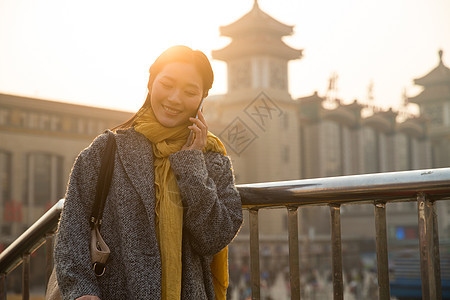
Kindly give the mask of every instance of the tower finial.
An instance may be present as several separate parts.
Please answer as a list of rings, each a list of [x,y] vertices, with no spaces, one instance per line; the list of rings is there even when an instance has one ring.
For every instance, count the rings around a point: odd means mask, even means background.
[[[438,52],[439,58],[439,63],[442,64],[443,62],[442,58],[443,56],[443,51],[441,48]]]
[[[254,3],[253,8],[259,8],[258,1],[259,0],[254,0]]]

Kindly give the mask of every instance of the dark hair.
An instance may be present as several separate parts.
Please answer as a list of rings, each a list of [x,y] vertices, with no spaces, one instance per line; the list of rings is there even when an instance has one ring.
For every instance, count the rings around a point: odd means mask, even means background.
[[[151,106],[151,88],[156,77],[163,68],[168,64],[174,62],[184,62],[193,64],[201,76],[203,84],[203,97],[207,97],[208,93],[212,86],[214,78],[213,70],[209,61],[205,54],[198,50],[193,50],[187,46],[177,45],[178,46],[173,46],[164,51],[155,61],[151,66],[149,71],[150,71],[148,86],[149,91],[145,101],[141,108],[127,121],[111,129],[114,131],[121,129],[126,129],[132,127],[137,119]]]

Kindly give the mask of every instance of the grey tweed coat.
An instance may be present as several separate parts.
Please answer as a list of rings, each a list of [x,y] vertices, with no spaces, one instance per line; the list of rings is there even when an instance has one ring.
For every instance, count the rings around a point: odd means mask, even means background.
[[[155,199],[152,145],[146,137],[132,129],[120,130],[115,134],[117,147],[114,170],[110,191],[106,202],[101,233],[112,252],[110,257],[105,275],[97,278],[91,269],[89,246],[89,217],[93,203],[101,158],[107,139],[106,133],[97,137],[90,146],[81,152],[73,166],[59,227],[55,248],[55,258],[57,278],[63,299],[74,299],[83,295],[96,295],[103,300],[112,299],[160,299],[161,287],[161,266],[159,250],[155,232]],[[182,251],[182,299],[214,299],[214,290],[209,266],[213,255],[230,243],[237,233],[242,223],[241,199],[234,185],[234,179],[229,158],[218,153],[210,152],[204,153],[198,150],[185,150],[170,155],[171,167],[176,177],[185,209],[184,216]]]

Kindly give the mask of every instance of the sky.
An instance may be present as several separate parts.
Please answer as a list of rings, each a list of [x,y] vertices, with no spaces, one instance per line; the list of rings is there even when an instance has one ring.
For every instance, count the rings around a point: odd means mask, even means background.
[[[253,7],[253,0],[168,0],[164,1],[132,0],[121,1],[111,0],[0,0],[0,92],[72,103],[130,111],[136,111],[142,104],[147,92],[148,68],[160,53],[172,45],[183,44],[203,51],[211,59],[216,81],[210,94],[222,94],[227,92],[226,66],[224,62],[212,60],[210,51],[223,48],[230,42],[229,38],[220,36],[219,27],[230,24],[248,12]],[[289,62],[289,91],[293,99],[310,95],[315,91],[325,96],[331,74],[337,73],[337,96],[345,102],[358,101],[367,102],[369,85],[373,86],[372,90],[374,105],[397,108],[401,103],[404,90],[408,96],[415,96],[421,89],[413,84],[413,79],[423,76],[438,64],[438,50],[442,48],[444,63],[450,67],[450,0],[258,0],[260,8],[282,23],[295,26],[293,35],[283,38],[284,42],[295,49],[303,49],[303,59]]]

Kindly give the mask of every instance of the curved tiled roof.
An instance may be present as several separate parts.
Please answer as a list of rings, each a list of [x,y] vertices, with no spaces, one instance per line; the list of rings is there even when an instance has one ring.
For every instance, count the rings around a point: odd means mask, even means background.
[[[450,83],[450,70],[443,62],[442,55],[443,57],[443,52],[441,49],[439,52],[439,62],[438,66],[434,68],[434,69],[424,76],[416,79],[414,81],[415,84],[423,86],[427,86],[432,85],[444,83]]]
[[[240,57],[245,57],[257,55],[268,55],[289,60],[302,58],[302,50],[293,48],[287,45],[282,41],[281,37],[293,34],[293,26],[286,25],[278,21],[260,9],[256,0],[252,10],[236,21],[228,25],[220,27],[221,35],[232,37],[232,42],[228,45],[221,49],[212,51],[212,58],[225,61]]]
[[[228,25],[220,27],[221,35],[225,36],[232,37],[232,38],[248,34],[254,32],[261,32],[261,31],[274,34],[280,36],[284,36],[293,34],[293,26],[287,25],[280,22],[269,15],[260,9],[256,0],[252,9],[252,10],[234,22]]]

